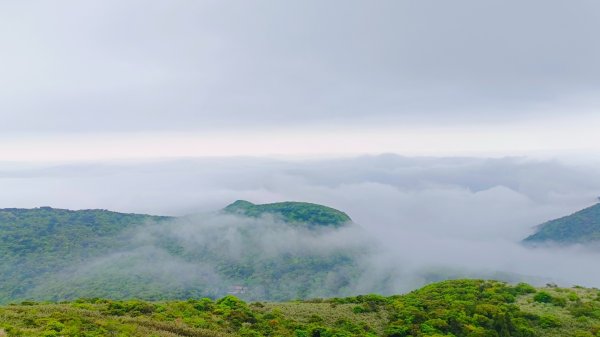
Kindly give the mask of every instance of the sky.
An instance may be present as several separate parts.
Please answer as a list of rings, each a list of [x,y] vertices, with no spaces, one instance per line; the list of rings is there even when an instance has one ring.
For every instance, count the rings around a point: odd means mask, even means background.
[[[393,152],[413,156],[485,156],[598,154],[600,115],[600,48],[596,36],[600,28],[600,3],[592,0],[556,1],[502,1],[498,0],[418,1],[113,1],[0,1],[0,158],[5,161],[50,162],[214,156],[345,156]]]

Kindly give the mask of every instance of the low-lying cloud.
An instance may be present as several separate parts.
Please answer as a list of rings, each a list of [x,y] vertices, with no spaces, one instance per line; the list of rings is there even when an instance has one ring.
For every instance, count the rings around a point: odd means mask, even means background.
[[[228,260],[242,262],[250,256],[260,262],[286,255],[332,257],[341,251],[355,259],[352,268],[332,268],[327,278],[320,280],[331,288],[344,283],[340,295],[373,292],[395,293],[409,290],[436,279],[448,277],[495,277],[514,281],[523,280],[535,283],[555,282],[562,285],[600,286],[600,271],[593,267],[600,256],[599,252],[583,247],[524,247],[518,242],[533,231],[535,225],[593,204],[600,190],[600,174],[592,167],[568,165],[557,161],[539,161],[520,158],[488,159],[466,158],[409,158],[392,155],[329,160],[292,161],[244,158],[183,160],[166,162],[94,164],[0,169],[0,204],[5,207],[31,207],[45,205],[69,208],[104,208],[120,211],[178,215],[189,215],[166,224],[148,225],[129,235],[130,249],[91,261],[70,271],[77,278],[88,279],[104,267],[117,261],[131,263],[125,269],[161,282],[184,288],[199,280],[210,287],[210,294],[220,295],[239,280],[228,279],[217,263],[197,258],[207,251],[217,251]],[[256,203],[292,200],[321,203],[347,212],[359,225],[317,233],[287,226],[274,218],[248,219],[206,211],[219,209],[237,199],[246,199]],[[305,296],[334,296],[311,285],[301,293]],[[302,285],[282,276],[282,282],[287,282],[290,298]],[[160,242],[168,237],[179,250],[176,255]],[[254,284],[255,295],[267,294],[269,290]]]

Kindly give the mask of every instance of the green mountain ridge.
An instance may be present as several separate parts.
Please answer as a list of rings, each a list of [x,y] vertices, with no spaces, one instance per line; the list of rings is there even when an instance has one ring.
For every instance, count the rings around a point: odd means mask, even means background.
[[[566,245],[573,244],[590,244],[600,241],[600,202],[592,206],[576,212],[570,215],[546,222],[538,226],[536,232],[523,240],[524,243],[533,245],[543,243],[554,243]]]
[[[319,231],[302,232],[303,227],[336,229],[352,220],[346,215],[334,209],[316,204],[290,202],[262,205],[236,202],[222,212],[242,215],[232,223],[225,221],[217,215],[204,216],[166,217],[113,212],[105,210],[82,210],[76,211],[45,207],[30,209],[0,209],[0,303],[25,299],[48,300],[66,300],[80,297],[137,298],[152,300],[225,295],[233,289],[243,289],[242,297],[278,300],[349,293],[348,286],[358,273],[357,257],[367,248],[322,248],[312,251],[302,248],[305,242],[318,243],[323,234]],[[265,253],[272,244],[263,239],[274,233],[298,238],[300,246],[296,248],[283,245],[279,254]],[[266,213],[277,215],[275,222],[259,217]],[[241,213],[241,206],[247,206],[248,215]],[[189,239],[189,232],[194,233],[193,240]],[[222,225],[212,226],[212,222]]]
[[[345,213],[322,205],[298,202],[286,202],[258,205],[245,201],[237,201],[216,213],[178,217],[167,217],[96,210],[69,210],[46,207],[32,209],[0,208],[0,303],[28,300],[60,301],[88,297],[119,299],[135,298],[152,301],[204,297],[218,298],[232,293],[246,300],[261,300],[282,301],[298,298],[350,296],[366,289],[360,282],[368,280],[368,290],[389,295],[397,290],[397,271],[390,267],[389,274],[378,272],[377,277],[371,279],[369,264],[378,247]],[[496,278],[512,282],[526,281],[537,282],[521,275],[480,273],[435,268],[416,271],[414,277],[421,284],[457,277]]]
[[[24,209],[14,208],[0,209],[0,264],[0,303],[10,299],[26,297],[28,291],[38,283],[43,282],[48,274],[99,255],[105,254],[122,247],[125,243],[118,234],[149,222],[164,222],[172,218],[164,217],[113,212],[105,210],[82,210],[76,211],[46,207],[32,209]]]
[[[278,216],[286,222],[293,224],[306,224],[312,227],[321,227],[326,226],[339,227],[352,222],[352,219],[345,213],[330,207],[312,203],[300,202],[282,202],[267,204],[256,204],[243,200],[238,200],[223,209],[225,213],[239,214],[251,217],[258,217],[267,214]]]

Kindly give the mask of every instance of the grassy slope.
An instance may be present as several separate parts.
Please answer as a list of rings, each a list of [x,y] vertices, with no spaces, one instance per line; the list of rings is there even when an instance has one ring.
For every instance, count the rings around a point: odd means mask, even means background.
[[[373,295],[352,298],[278,303],[245,303],[230,296],[214,302],[209,299],[163,302],[88,300],[59,304],[36,304],[28,303],[0,307],[0,335],[17,336],[292,336],[296,337],[313,336],[329,337],[370,336],[470,336],[574,336],[581,337],[600,336],[600,292],[596,289],[572,289],[546,288],[536,290],[526,285],[510,286],[499,282],[474,280],[456,280],[433,284],[405,295],[388,297]]]
[[[552,287],[539,289],[538,294],[542,292],[550,294],[554,298],[560,300],[548,303],[540,302],[534,300],[535,294],[529,294],[518,299],[517,303],[523,311],[537,316],[541,318],[549,318],[549,322],[545,325],[552,325],[552,318],[557,318],[559,325],[544,327],[538,324],[537,331],[540,336],[562,337],[563,336],[600,336],[600,292],[598,289],[574,288],[554,288]]]

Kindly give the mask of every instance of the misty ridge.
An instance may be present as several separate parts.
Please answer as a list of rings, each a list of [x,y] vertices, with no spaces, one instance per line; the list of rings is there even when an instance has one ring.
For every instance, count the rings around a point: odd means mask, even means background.
[[[80,265],[68,268],[47,279],[33,294],[63,293],[65,288],[77,289],[78,294],[82,293],[96,296],[115,297],[112,290],[96,289],[98,282],[105,284],[107,276],[116,284],[144,284],[148,286],[149,295],[153,298],[160,292],[171,293],[173,289],[180,289],[187,295],[221,297],[233,291],[235,287],[244,287],[245,291],[235,294],[243,298],[256,299],[286,299],[333,296],[337,294],[352,294],[361,289],[372,289],[385,290],[379,280],[369,280],[360,272],[368,267],[367,260],[375,250],[373,243],[358,226],[353,225],[339,229],[322,228],[312,229],[292,226],[271,216],[252,218],[219,213],[207,213],[176,219],[158,224],[149,223],[124,234],[126,242],[122,245],[123,249],[84,262]],[[124,297],[123,293],[117,293],[117,297]]]
[[[30,297],[41,298],[53,292],[59,298],[71,298],[82,293],[97,297],[123,297],[122,286],[135,284],[137,297],[153,299],[159,291],[175,291],[176,296],[222,296],[230,292],[247,299],[282,299],[346,296],[368,293],[394,294],[406,292],[428,283],[449,278],[487,278],[545,284],[596,286],[600,283],[600,271],[593,267],[600,256],[598,251],[586,246],[543,246],[535,248],[524,246],[520,241],[534,231],[534,226],[593,204],[600,188],[600,177],[593,165],[571,166],[559,162],[516,158],[490,159],[458,158],[410,158],[390,155],[329,160],[292,161],[252,158],[185,160],[147,163],[112,163],[2,169],[0,180],[15,186],[12,190],[31,196],[30,189],[45,191],[35,200],[0,194],[0,200],[21,200],[20,208],[47,204],[76,209],[94,205],[113,210],[140,212],[158,210],[170,215],[189,214],[158,222],[150,221],[121,233],[119,248],[48,273],[32,290]],[[253,218],[217,211],[234,200],[242,198],[261,203],[288,200],[308,201],[334,207],[349,214],[354,223],[338,228],[309,229],[292,225],[271,214]]]
[[[99,286],[109,277],[115,284],[136,283],[135,288],[148,286],[148,295],[154,298],[156,289],[194,289],[202,296],[221,297],[232,292],[241,298],[283,300],[301,298],[349,296],[368,293],[394,294],[406,292],[432,282],[454,278],[485,278],[542,285],[549,282],[565,285],[581,284],[593,286],[600,280],[600,273],[584,266],[593,266],[600,253],[583,247],[550,247],[526,248],[518,242],[498,241],[485,241],[431,238],[414,235],[388,239],[377,238],[357,224],[337,229],[316,229],[296,228],[270,216],[264,216],[256,219],[215,213],[192,216],[159,224],[147,224],[127,234],[126,249],[91,259],[50,276],[31,294],[63,293],[58,289],[71,288],[90,296],[114,297],[114,293]],[[306,274],[307,266],[301,263],[290,267],[290,260],[314,259],[320,273]],[[235,287],[244,287],[243,292],[236,292]],[[232,271],[227,268],[251,269]]]

